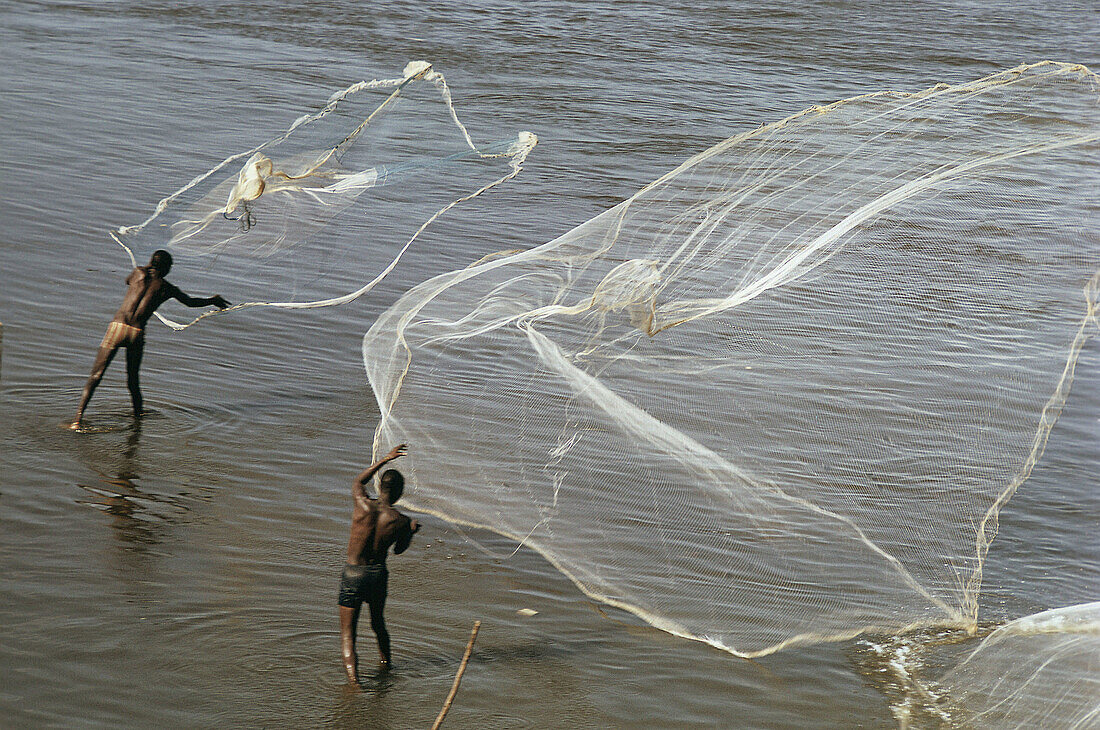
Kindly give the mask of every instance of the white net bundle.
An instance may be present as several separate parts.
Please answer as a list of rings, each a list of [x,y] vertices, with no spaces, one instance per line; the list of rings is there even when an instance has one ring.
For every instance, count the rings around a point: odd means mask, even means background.
[[[1046,611],[1018,619],[998,628],[984,640],[974,652],[937,683],[936,690],[953,726],[994,730],[1029,730],[1035,728],[1078,730],[1100,727],[1100,603],[1091,603]]]
[[[982,566],[1000,507],[1028,476],[1067,397],[1078,352],[1097,328],[1100,196],[1095,174],[1100,135],[1097,77],[1083,67],[1048,62],[914,94],[877,93],[818,108],[732,138],[693,158],[618,206],[537,249],[491,258],[420,284],[380,317],[364,339],[364,361],[382,413],[375,449],[406,441],[422,456],[406,464],[409,506],[513,538],[540,552],[590,596],[635,613],[659,628],[746,656],[763,655],[790,644],[844,638],[866,630],[901,631],[923,625],[975,627]]]
[[[411,62],[400,78],[357,83],[334,94],[319,111],[298,118],[284,134],[226,159],[159,202],[153,214],[139,225],[120,228],[112,234],[134,259],[164,246],[189,270],[200,274],[206,288],[217,289],[239,307],[262,305],[295,308],[326,306],[350,301],[366,293],[389,272],[425,228],[448,209],[514,177],[537,139],[529,133],[478,147],[458,117],[445,78],[425,62]],[[182,323],[160,318],[178,330],[195,322]]]

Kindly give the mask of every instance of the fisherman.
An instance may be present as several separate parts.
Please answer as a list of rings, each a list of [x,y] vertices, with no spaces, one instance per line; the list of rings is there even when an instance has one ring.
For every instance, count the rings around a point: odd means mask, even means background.
[[[101,343],[90,375],[84,387],[82,396],[75,419],[69,427],[75,430],[81,427],[84,411],[95,390],[119,348],[126,348],[127,381],[135,416],[143,415],[143,400],[139,385],[139,373],[144,347],[144,329],[148,320],[160,305],[172,297],[189,307],[216,306],[223,309],[231,305],[220,295],[207,298],[191,297],[164,279],[172,266],[172,257],[167,251],[158,250],[152,254],[149,265],[133,269],[127,277],[128,290]]]
[[[389,669],[391,659],[390,640],[383,616],[387,593],[388,573],[385,561],[391,545],[395,554],[405,553],[420,525],[392,507],[403,494],[404,478],[395,468],[384,471],[378,482],[378,499],[371,498],[364,489],[383,465],[407,454],[407,445],[399,444],[384,457],[360,473],[353,483],[352,490],[354,504],[347,553],[347,563],[342,574],[338,601],[344,666],[349,682],[358,684],[358,660],[355,648],[357,626],[362,603],[368,604],[372,629],[376,635],[381,666]]]

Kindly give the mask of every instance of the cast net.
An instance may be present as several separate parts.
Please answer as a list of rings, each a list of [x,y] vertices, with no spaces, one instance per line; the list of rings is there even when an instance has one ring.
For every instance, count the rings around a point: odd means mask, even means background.
[[[537,139],[528,132],[479,146],[458,117],[445,78],[425,62],[409,62],[401,78],[360,82],[334,94],[319,111],[299,117],[284,133],[249,150],[231,156],[160,201],[151,216],[140,224],[111,232],[137,266],[135,251],[142,257],[165,246],[187,270],[240,307],[261,305],[304,309],[348,302],[366,293],[391,270],[424,229],[453,206],[477,196],[515,176]],[[178,329],[194,324],[171,321],[157,313],[163,322]]]
[[[1041,612],[1012,621],[994,631],[968,657],[936,683],[934,690],[952,725],[958,727],[993,729],[1065,728],[1079,730],[1100,726],[1100,603],[1090,603]]]
[[[508,536],[541,553],[591,597],[631,611],[661,629],[751,657],[789,645],[928,626],[975,627],[984,556],[997,529],[998,510],[1029,475],[1067,398],[1079,352],[1095,331],[1100,264],[1100,187],[1095,182],[1100,126],[1099,79],[1083,66],[1044,62],[957,86],[940,85],[919,93],[877,93],[837,102],[734,137],[689,160],[615,207],[537,249],[490,258],[416,286],[379,318],[363,340],[365,367],[382,412],[375,451],[406,441],[420,456],[405,463],[410,507]]]

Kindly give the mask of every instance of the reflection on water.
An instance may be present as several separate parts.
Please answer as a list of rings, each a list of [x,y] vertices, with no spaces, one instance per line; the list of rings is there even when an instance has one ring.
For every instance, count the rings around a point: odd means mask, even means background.
[[[383,728],[400,727],[404,725],[401,709],[392,707],[391,691],[402,679],[392,671],[377,670],[373,674],[369,671],[360,673],[361,682],[360,689],[348,684],[341,689],[336,707],[324,723],[324,727],[343,728],[353,728],[372,727]]]
[[[181,513],[189,511],[187,505],[178,497],[157,495],[141,489],[138,485],[140,478],[137,456],[142,430],[142,421],[138,418],[127,431],[121,452],[99,449],[83,451],[82,456],[88,459],[87,466],[99,476],[98,484],[77,484],[88,494],[85,499],[76,499],[77,503],[102,511],[113,518],[110,523],[123,550],[145,553],[149,547],[163,543],[165,530]]]

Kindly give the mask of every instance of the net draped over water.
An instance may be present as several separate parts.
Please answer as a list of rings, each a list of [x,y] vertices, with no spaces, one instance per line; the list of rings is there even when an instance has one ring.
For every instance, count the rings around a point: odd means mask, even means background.
[[[1095,602],[1046,611],[1014,620],[995,630],[963,661],[939,680],[934,689],[955,726],[978,728],[1014,728],[1020,730],[1035,728],[1093,728],[1100,724],[1100,603]]]
[[[184,268],[239,306],[316,307],[344,303],[363,295],[395,267],[404,252],[432,222],[452,207],[515,177],[537,138],[528,132],[478,146],[458,116],[445,78],[427,62],[410,62],[400,78],[359,82],[334,94],[319,111],[299,117],[284,134],[228,158],[163,199],[145,222],[111,232],[137,266],[155,249],[167,248]],[[191,324],[172,321],[158,314],[162,321],[179,330]]]
[[[1068,395],[1077,354],[1098,326],[1100,84],[1085,67],[1048,62],[1019,68],[966,84],[937,86],[919,93],[875,93],[815,108],[727,140],[691,159],[615,207],[537,249],[494,256],[418,285],[381,316],[363,339],[365,367],[382,412],[374,450],[408,441],[416,456],[404,464],[408,506],[513,538],[545,556],[590,596],[633,612],[661,629],[751,657],[790,645],[928,625],[975,627],[983,559],[997,528],[997,511],[1027,478]]]

